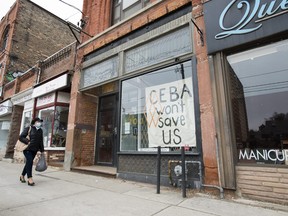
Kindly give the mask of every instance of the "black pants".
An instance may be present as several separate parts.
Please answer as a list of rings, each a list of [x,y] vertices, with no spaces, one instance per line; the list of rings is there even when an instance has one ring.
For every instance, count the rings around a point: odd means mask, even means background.
[[[26,159],[26,162],[24,168],[22,172],[22,174],[24,177],[27,173],[27,177],[30,178],[32,177],[32,173],[33,161],[35,157],[37,152],[29,151],[23,151],[23,153]]]

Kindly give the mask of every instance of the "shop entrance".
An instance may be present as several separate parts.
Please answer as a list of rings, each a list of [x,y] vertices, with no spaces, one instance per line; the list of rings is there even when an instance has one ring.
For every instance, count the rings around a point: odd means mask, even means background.
[[[96,148],[96,164],[103,165],[114,166],[115,164],[114,160],[115,156],[116,149],[117,129],[116,123],[117,99],[117,95],[116,94],[107,96],[100,98],[99,102],[98,125],[97,129]]]

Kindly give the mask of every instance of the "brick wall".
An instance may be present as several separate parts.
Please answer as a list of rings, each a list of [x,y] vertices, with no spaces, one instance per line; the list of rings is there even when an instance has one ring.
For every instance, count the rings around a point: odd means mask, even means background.
[[[18,10],[16,20],[10,20],[11,30],[11,36],[9,43],[11,43],[11,48],[9,51],[10,59],[7,63],[7,67],[6,68],[8,72],[20,71],[24,72],[36,64],[39,60],[43,60],[50,56],[59,50],[75,41],[76,40],[69,28],[64,21],[55,16],[49,12],[41,8],[32,2],[25,0],[17,0],[17,6]]]
[[[2,36],[5,29],[6,29],[7,25],[10,25],[10,28],[12,28],[14,23],[12,21],[15,19],[17,11],[16,4],[14,4],[10,9],[8,13],[2,18],[1,16],[0,19],[1,19],[0,26],[0,35]],[[9,34],[9,38],[12,38],[12,34]],[[8,43],[10,43],[10,40],[8,40]],[[8,46],[9,48],[9,45]]]
[[[13,110],[12,115],[10,128],[8,137],[8,141],[7,146],[5,158],[13,158],[14,151],[14,147],[19,137],[19,133],[21,125],[22,116],[23,108],[22,106],[13,106]]]
[[[76,121],[77,123],[76,128],[81,131],[80,132],[80,141],[81,149],[78,156],[80,156],[81,160],[81,165],[92,165],[94,164],[95,148],[96,118],[96,116],[98,108],[98,101],[93,98],[89,96],[82,95],[81,97],[81,101],[79,104],[78,110],[81,110],[86,112],[81,115],[77,114],[76,117]]]
[[[40,64],[41,71],[40,82],[42,82],[65,72],[74,71],[76,52],[76,43],[74,43],[62,49],[44,61]]]
[[[5,85],[3,91],[3,98],[4,100],[13,96],[16,92],[16,80],[13,81]]]
[[[4,73],[4,64],[6,69],[6,65],[8,65],[10,61],[10,59],[8,56],[9,51],[12,43],[13,31],[15,24],[15,22],[14,22],[17,12],[17,8],[15,3],[10,9],[9,13],[7,14],[2,18],[0,22],[0,46],[2,46],[2,42],[4,42],[1,40],[4,35],[3,35],[5,30],[8,29],[9,29],[8,34],[8,39],[6,43],[5,52],[0,51],[0,63],[3,63],[2,68],[0,68],[0,86],[5,82],[3,81],[7,82],[4,79],[1,79],[2,78],[2,74],[1,73]]]
[[[36,82],[37,78],[37,73],[39,72],[35,69],[36,70],[32,70],[26,73],[17,79],[19,79],[19,84],[17,89],[17,93],[21,92],[27,89],[32,87]]]
[[[191,4],[191,0],[177,0],[179,1],[171,0],[167,0],[160,3],[138,15],[138,16],[128,20],[117,28],[114,28],[97,38],[97,40],[94,40],[85,47],[84,51],[84,55],[85,55],[92,51],[112,42],[112,41],[117,39],[161,17],[187,4]],[[103,18],[99,19],[98,16],[101,17],[109,15],[110,17],[110,13],[104,14],[106,15],[100,13],[96,15],[95,9],[100,11],[100,8],[96,9],[96,8],[100,6],[93,1],[85,0],[83,11],[83,13],[89,16],[89,24],[83,29],[91,35],[96,35],[100,33],[109,27],[110,23],[106,23],[102,25],[101,24],[102,28],[97,28],[103,20]],[[82,35],[82,43],[91,38]],[[110,11],[112,9],[108,8],[108,4],[106,4],[107,8],[106,11]],[[91,11],[86,8],[96,7]],[[105,2],[104,0],[99,2]]]
[[[81,166],[94,165],[95,153],[95,144],[96,122],[96,116],[98,108],[98,99],[94,97],[83,95],[85,94],[75,92],[74,89],[78,89],[78,85],[75,81],[80,79],[79,73],[75,73],[73,77],[70,104],[70,108],[67,134],[66,145],[65,160],[70,161],[67,169],[70,169],[69,165],[76,166]]]
[[[242,166],[236,166],[237,178],[237,189],[240,194],[245,197],[262,201],[266,201],[276,203],[284,204],[288,205],[288,169],[285,167],[264,167]]]
[[[52,165],[57,166],[58,164],[61,165],[64,161],[64,156],[65,151],[63,150],[51,150],[47,151],[47,161],[48,165]]]
[[[91,35],[95,35],[103,31],[109,27],[111,23],[111,0],[103,0],[99,1],[95,0],[84,0],[83,7],[83,14],[84,14],[83,18],[87,23],[85,26],[84,31],[88,32]],[[82,37],[82,41],[86,40],[90,38],[89,36],[83,34]]]
[[[32,65],[35,65],[38,60],[43,60],[64,47],[65,46],[75,41],[74,37],[68,26],[61,20],[57,17],[41,8],[29,1],[24,0],[20,0],[19,10],[17,18],[17,23],[15,27],[14,38],[13,38],[17,43],[18,46],[13,46],[13,51],[27,56],[27,53],[30,58],[25,60]]]
[[[3,100],[13,97],[14,95],[30,88],[36,83],[37,75],[37,70],[32,70],[19,77],[18,77],[14,80],[8,83],[4,86],[3,96]]]
[[[199,98],[201,118],[201,129],[203,154],[203,158],[205,170],[205,184],[217,185],[219,184],[218,169],[217,161],[216,157],[215,138],[216,131],[215,126],[215,116],[213,104],[213,99],[211,85],[208,84],[212,82],[211,81],[209,65],[207,51],[205,35],[205,26],[203,12],[203,5],[201,0],[192,1],[192,7],[193,9],[192,14],[194,21],[197,25],[203,32],[204,36],[204,40],[202,45],[201,39],[198,32],[194,26],[194,35],[193,35],[195,51],[197,60],[197,70],[198,84]]]

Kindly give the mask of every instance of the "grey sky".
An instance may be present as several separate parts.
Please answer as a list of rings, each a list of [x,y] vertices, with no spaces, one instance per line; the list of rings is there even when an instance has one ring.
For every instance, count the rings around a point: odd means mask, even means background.
[[[77,23],[81,18],[81,12],[63,3],[58,0],[33,0],[31,1],[39,5],[45,9],[58,16],[64,20],[69,21],[76,25],[77,25]],[[16,0],[0,0],[0,19],[8,12],[10,8]],[[83,0],[63,0],[66,2],[78,8],[82,11]]]

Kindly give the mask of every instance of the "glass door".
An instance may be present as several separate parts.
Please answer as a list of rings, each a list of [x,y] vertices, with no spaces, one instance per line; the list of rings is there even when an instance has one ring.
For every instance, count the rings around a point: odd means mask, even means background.
[[[116,148],[117,127],[116,126],[116,114],[117,106],[116,95],[110,95],[112,96],[107,96],[100,98],[99,105],[98,124],[96,144],[96,164],[111,165],[109,166],[114,165],[114,159]]]

